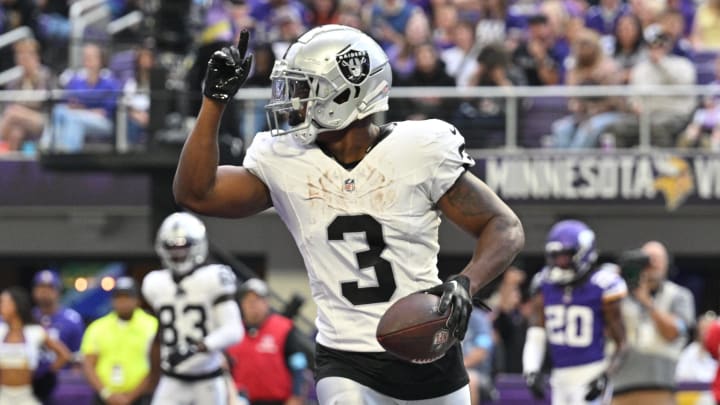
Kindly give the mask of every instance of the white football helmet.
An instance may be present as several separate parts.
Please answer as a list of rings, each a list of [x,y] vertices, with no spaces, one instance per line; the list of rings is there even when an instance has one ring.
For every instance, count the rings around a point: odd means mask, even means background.
[[[387,110],[392,74],[387,55],[379,45],[365,33],[350,27],[339,25],[325,25],[310,30],[289,47],[282,59],[276,61],[270,77],[272,81],[272,97],[266,108],[267,116],[272,135],[293,134],[300,143],[307,144],[313,142],[319,133],[343,129],[355,121],[377,112]],[[289,127],[283,128],[286,120]]]
[[[208,244],[205,225],[194,215],[187,213],[173,213],[164,220],[157,233],[155,245],[155,249],[165,267],[171,269],[176,276],[184,276],[206,261],[208,254]]]

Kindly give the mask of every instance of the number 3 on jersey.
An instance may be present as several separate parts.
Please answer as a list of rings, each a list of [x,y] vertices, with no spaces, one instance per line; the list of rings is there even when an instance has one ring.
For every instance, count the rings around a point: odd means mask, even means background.
[[[588,347],[592,343],[593,333],[593,313],[591,309],[585,306],[571,305],[567,307],[560,305],[550,305],[545,308],[545,324],[548,336],[548,341],[552,344],[573,347]]]
[[[341,283],[342,295],[354,305],[362,305],[389,301],[396,289],[396,285],[391,263],[381,257],[386,245],[382,232],[382,225],[371,216],[365,215],[337,216],[328,227],[328,241],[343,241],[346,233],[364,233],[369,249],[356,253],[357,262],[360,270],[370,267],[374,269],[378,285],[374,287],[359,287],[357,281]]]

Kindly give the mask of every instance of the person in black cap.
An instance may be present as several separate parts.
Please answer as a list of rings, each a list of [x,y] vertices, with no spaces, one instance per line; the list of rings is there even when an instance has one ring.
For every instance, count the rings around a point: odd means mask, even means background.
[[[60,302],[62,290],[62,280],[56,271],[45,269],[36,273],[33,278],[32,296],[35,303],[32,313],[33,317],[47,332],[52,337],[61,341],[73,353],[78,353],[85,328],[83,320],[79,313],[72,309],[64,307]],[[57,380],[56,374],[51,372],[50,368],[56,359],[52,351],[42,350],[40,360],[34,375],[33,386],[35,395],[44,402],[54,403],[53,394]]]
[[[81,351],[84,356],[83,367],[86,378],[96,393],[95,404],[124,404],[143,405],[149,403],[150,397],[147,392],[151,389],[150,360],[149,352],[158,328],[158,323],[156,318],[148,314],[138,307],[138,290],[132,278],[122,277],[117,279],[112,292],[112,311],[89,325],[82,342]]]

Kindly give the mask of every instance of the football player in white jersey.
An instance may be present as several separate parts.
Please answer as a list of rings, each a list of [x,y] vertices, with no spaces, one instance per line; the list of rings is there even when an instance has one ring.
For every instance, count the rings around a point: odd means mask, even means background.
[[[151,272],[143,279],[142,290],[144,298],[153,309],[159,321],[159,338],[162,376],[153,396],[153,405],[185,405],[228,404],[228,388],[221,368],[223,360],[221,350],[241,340],[244,333],[239,309],[234,299],[237,286],[235,275],[227,266],[216,264],[205,264],[208,253],[208,245],[204,223],[189,213],[174,213],[164,220],[157,233],[155,248],[165,268]]]
[[[420,290],[441,296],[439,311],[452,307],[448,329],[462,340],[472,306],[471,297],[506,269],[525,242],[522,225],[511,209],[467,168],[475,163],[464,150],[464,139],[453,125],[439,120],[409,121],[376,126],[371,119],[374,113],[387,110],[392,74],[387,56],[376,42],[360,31],[345,26],[329,25],[312,29],[293,43],[272,70],[272,99],[266,107],[273,131],[257,134],[245,157],[244,167],[218,166],[217,128],[225,106],[245,80],[251,65],[247,32],[241,33],[239,45],[218,51],[212,56],[205,79],[203,104],[195,126],[183,148],[174,183],[174,196],[179,203],[202,214],[229,217],[246,217],[274,207],[293,236],[305,262],[317,308],[316,383],[320,404],[423,404],[446,405],[469,404],[470,396],[459,344],[438,360],[424,365],[403,361],[385,352],[374,337],[378,321],[389,306],[402,297]],[[438,233],[441,213],[478,240],[472,260],[461,272],[442,283],[437,271]]]

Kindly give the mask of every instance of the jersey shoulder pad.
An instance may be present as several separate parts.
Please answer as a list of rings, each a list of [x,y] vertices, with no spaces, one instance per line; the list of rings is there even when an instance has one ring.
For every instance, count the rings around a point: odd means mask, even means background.
[[[259,162],[270,148],[270,144],[273,138],[269,132],[260,132],[255,135],[246,151],[246,153],[243,162],[243,166],[251,169],[257,166]]]
[[[295,157],[304,153],[308,150],[309,146],[300,144],[291,136],[272,136],[269,131],[257,133],[253,139],[249,147],[247,148],[245,157],[243,161],[243,166],[251,170],[257,169],[259,165],[270,163],[274,159],[280,159],[286,157]]]
[[[199,279],[203,280],[203,284],[206,294],[214,299],[229,295],[234,296],[237,290],[237,279],[230,267],[220,264],[211,264],[202,267],[195,272],[198,272]]]
[[[154,306],[158,295],[163,287],[167,285],[167,283],[172,282],[172,277],[169,270],[165,269],[160,270],[155,270],[147,274],[142,281],[141,290],[143,296],[150,306]]]
[[[622,278],[617,270],[617,266],[605,264],[603,264],[595,271],[591,277],[590,282],[599,287],[603,292],[603,299],[608,300],[624,297],[627,293],[627,286],[623,278]]]
[[[457,128],[453,125],[445,121],[437,119],[431,119],[419,121],[404,121],[398,122],[396,130],[409,142],[420,147],[427,147],[429,152],[439,152],[448,149],[456,152],[461,145],[464,146],[465,142],[464,138]]]

